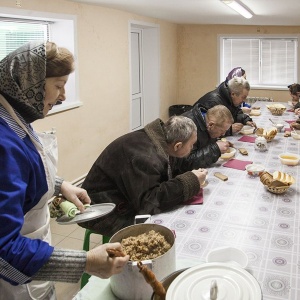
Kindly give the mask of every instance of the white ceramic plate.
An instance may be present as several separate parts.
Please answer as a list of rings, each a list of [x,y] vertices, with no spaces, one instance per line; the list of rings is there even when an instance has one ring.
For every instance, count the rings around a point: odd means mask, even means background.
[[[210,287],[214,279],[217,283],[218,289],[217,299],[224,300],[262,300],[262,294],[260,286],[255,278],[243,268],[224,263],[207,263],[205,264],[199,265],[189,269],[180,274],[172,283],[168,289],[166,297],[166,300],[210,300]]]
[[[115,204],[111,203],[104,203],[102,204],[98,204],[92,205],[86,209],[84,213],[81,213],[77,215],[73,218],[71,218],[65,215],[61,217],[56,219],[57,223],[63,225],[67,225],[79,223],[87,221],[98,218],[105,215],[109,213],[115,208]]]

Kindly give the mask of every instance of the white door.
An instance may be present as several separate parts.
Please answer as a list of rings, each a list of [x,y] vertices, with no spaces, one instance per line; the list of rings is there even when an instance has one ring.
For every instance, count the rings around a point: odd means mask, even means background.
[[[142,56],[142,41],[141,43],[142,35],[142,29],[132,29],[131,32],[131,73],[132,77],[131,96],[131,130],[136,130],[143,127],[144,123],[143,118],[144,107],[143,90],[143,79]]]
[[[159,42],[159,27],[157,24],[135,23],[130,23],[130,42],[131,80],[131,123],[130,127],[131,131],[137,130],[142,128],[147,124],[159,117],[160,97],[160,88],[159,84],[160,80],[160,74],[159,55],[160,51]]]

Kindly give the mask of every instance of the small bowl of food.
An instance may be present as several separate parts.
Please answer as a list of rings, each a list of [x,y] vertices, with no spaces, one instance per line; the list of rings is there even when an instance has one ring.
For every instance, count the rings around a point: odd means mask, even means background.
[[[278,156],[280,160],[283,165],[289,165],[293,166],[298,165],[298,164],[300,160],[300,155],[295,154],[291,153],[281,153],[283,154],[279,154],[279,156]]]
[[[248,135],[253,134],[254,130],[254,127],[253,127],[249,125],[245,125],[245,127],[244,125],[240,132],[241,134]]]
[[[284,124],[278,123],[277,123],[273,126],[276,127],[278,132],[281,132],[284,126]]]
[[[299,140],[300,138],[300,130],[292,130],[291,133],[291,135],[294,139]]]
[[[261,113],[260,109],[256,109],[252,108],[250,112],[250,116],[257,116],[261,115]]]
[[[248,175],[253,176],[259,176],[264,172],[265,168],[263,165],[259,164],[249,164],[245,166],[246,172],[247,170]]]
[[[235,148],[231,147],[229,147],[226,153],[223,153],[220,158],[224,160],[226,160],[230,159],[235,156],[236,150]]]

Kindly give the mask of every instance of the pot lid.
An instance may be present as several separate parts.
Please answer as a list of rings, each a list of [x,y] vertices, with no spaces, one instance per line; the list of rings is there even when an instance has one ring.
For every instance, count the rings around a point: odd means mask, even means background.
[[[72,218],[65,215],[56,219],[57,223],[63,225],[67,225],[79,223],[95,219],[105,215],[109,213],[115,208],[115,204],[111,203],[105,203],[101,204],[97,204],[89,206],[86,210],[82,213],[77,214],[76,216]]]
[[[166,300],[209,300],[213,299],[224,300],[262,300],[262,295],[260,287],[256,279],[252,275],[242,268],[240,267],[225,263],[207,263],[196,266],[189,269],[180,274],[171,284],[167,291]],[[213,295],[211,298],[211,287],[215,288],[215,285],[217,290],[217,299]]]

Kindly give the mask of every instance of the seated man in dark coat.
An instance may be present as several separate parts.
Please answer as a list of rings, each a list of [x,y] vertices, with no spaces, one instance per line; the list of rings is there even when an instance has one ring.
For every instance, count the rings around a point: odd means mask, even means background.
[[[224,82],[218,86],[215,90],[208,93],[201,97],[194,105],[200,103],[202,107],[208,109],[219,104],[226,106],[230,111],[233,117],[234,122],[230,129],[226,132],[226,136],[231,135],[240,131],[244,125],[249,125],[255,127],[257,126],[253,121],[249,115],[243,113],[242,108],[241,110],[240,106],[244,100],[245,101],[248,95],[250,88],[249,82],[242,77],[233,77],[228,83]]]
[[[183,114],[185,116],[193,120],[197,127],[197,140],[189,156],[182,158],[174,158],[175,163],[180,172],[184,172],[202,167],[208,167],[219,159],[220,155],[228,150],[229,143],[220,140],[219,137],[223,136],[233,123],[233,118],[230,111],[223,105],[217,105],[207,110],[198,103],[193,109]]]
[[[81,226],[95,231],[103,235],[110,236],[122,228],[133,224],[135,215],[142,214],[157,214],[171,209],[188,200],[199,193],[200,187],[204,184],[207,173],[205,169],[194,170],[177,176],[173,176],[173,171],[169,161],[170,156],[183,157],[188,155],[197,139],[197,128],[191,119],[181,116],[173,116],[165,123],[158,119],[147,125],[143,129],[123,135],[108,145],[100,155],[89,172],[82,186],[88,192],[93,204],[112,202],[116,204],[114,211],[98,219],[78,224]]]

